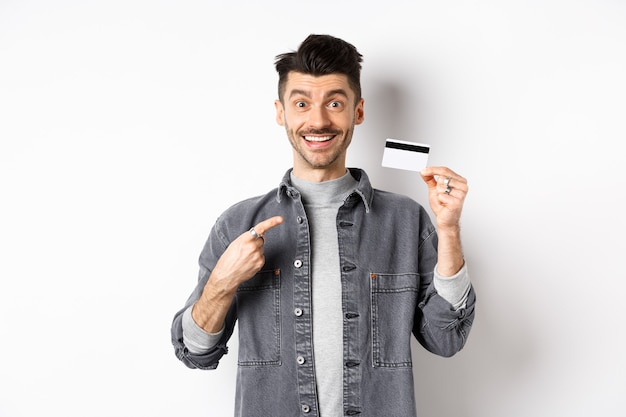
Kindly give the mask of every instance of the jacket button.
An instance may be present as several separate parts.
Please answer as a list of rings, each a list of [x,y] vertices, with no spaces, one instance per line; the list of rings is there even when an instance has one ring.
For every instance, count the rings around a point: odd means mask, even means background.
[[[299,365],[303,365],[305,362],[305,358],[302,356],[298,356],[297,358],[297,362]]]
[[[304,404],[303,404],[301,408],[304,413],[309,413],[310,411],[310,407],[308,405]]]
[[[298,259],[298,261],[297,259],[294,263],[294,265],[296,268],[300,268],[302,265],[302,261]]]
[[[303,224],[303,218],[301,216],[297,216],[297,223],[301,224],[302,222]]]
[[[303,312],[304,311],[300,308],[295,308],[294,310],[294,314],[298,317],[302,316]]]

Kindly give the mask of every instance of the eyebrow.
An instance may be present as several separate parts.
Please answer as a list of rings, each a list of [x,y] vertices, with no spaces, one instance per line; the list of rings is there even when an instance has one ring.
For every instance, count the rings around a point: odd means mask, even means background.
[[[347,93],[344,89],[336,89],[330,91],[326,93],[325,98],[329,98],[336,95],[341,95],[347,98],[348,98],[348,94]],[[303,90],[297,89],[295,89],[290,92],[289,98],[290,98],[297,95],[301,95],[310,98],[311,96],[310,92]]]

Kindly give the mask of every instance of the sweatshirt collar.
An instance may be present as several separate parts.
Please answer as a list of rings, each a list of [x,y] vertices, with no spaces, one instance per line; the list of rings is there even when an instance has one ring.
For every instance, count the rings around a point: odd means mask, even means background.
[[[356,168],[348,168],[350,173],[358,183],[356,189],[346,198],[345,203],[350,203],[358,200],[363,202],[366,212],[368,213],[371,207],[373,196],[373,190],[367,174],[362,169]],[[293,186],[290,179],[293,168],[290,168],[285,174],[278,188],[276,197],[278,202],[280,203],[284,195],[291,197],[299,197],[300,195],[299,191]]]

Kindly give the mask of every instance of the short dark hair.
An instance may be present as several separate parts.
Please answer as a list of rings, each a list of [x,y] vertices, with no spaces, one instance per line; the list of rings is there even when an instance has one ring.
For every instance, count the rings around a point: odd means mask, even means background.
[[[279,101],[283,99],[284,88],[289,72],[297,72],[317,76],[336,74],[343,74],[347,76],[349,84],[355,94],[357,101],[361,99],[360,73],[361,69],[362,56],[353,45],[341,39],[328,35],[321,35],[311,34],[301,43],[297,51],[276,55],[275,66],[279,75],[278,90]]]

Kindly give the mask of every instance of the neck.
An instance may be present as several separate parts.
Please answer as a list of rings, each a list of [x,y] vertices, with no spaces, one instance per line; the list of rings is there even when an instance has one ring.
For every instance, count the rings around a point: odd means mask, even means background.
[[[336,179],[341,177],[346,174],[347,170],[345,163],[338,164],[321,168],[303,167],[295,163],[292,172],[292,174],[298,178],[312,182],[322,182]]]

